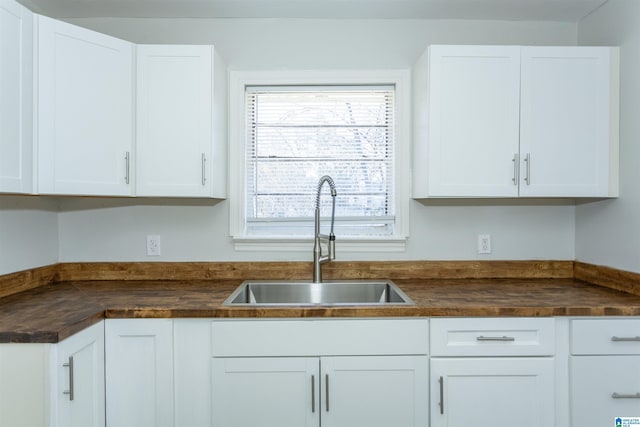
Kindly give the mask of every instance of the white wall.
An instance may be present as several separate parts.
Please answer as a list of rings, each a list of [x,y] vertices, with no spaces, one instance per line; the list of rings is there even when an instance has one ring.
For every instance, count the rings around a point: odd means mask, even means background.
[[[54,263],[58,261],[58,242],[57,205],[52,199],[23,196],[5,196],[0,196],[0,275]]]
[[[620,199],[599,202],[578,206],[576,210],[576,258],[581,261],[610,266],[625,270],[640,272],[640,2],[636,0],[610,0],[598,10],[582,21],[579,25],[579,43],[587,45],[612,45],[621,47],[620,56],[621,76],[620,93]]]
[[[198,19],[165,20],[153,19],[82,19],[71,22],[140,43],[213,43],[223,55],[232,69],[241,70],[262,69],[306,69],[409,68],[427,46],[434,43],[512,44],[576,44],[576,28],[575,24],[536,22],[386,20],[224,20]],[[236,252],[228,235],[228,202],[140,200],[86,199],[61,200],[59,219],[60,261],[154,261],[167,260],[212,261],[235,260],[312,260],[312,250],[300,252]],[[337,242],[337,259],[574,259],[574,230],[575,206],[560,203],[547,205],[506,202],[501,204],[481,203],[425,205],[411,201],[411,235],[404,253],[346,253]],[[148,258],[145,251],[146,234],[160,234],[162,242],[162,257]],[[477,233],[492,234],[493,254],[480,256],[475,253]]]

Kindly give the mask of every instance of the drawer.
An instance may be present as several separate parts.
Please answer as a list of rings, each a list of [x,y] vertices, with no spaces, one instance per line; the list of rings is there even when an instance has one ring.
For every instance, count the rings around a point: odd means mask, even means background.
[[[640,319],[631,318],[629,319],[576,319],[571,321],[571,353],[575,355],[640,355]]]
[[[555,322],[553,318],[449,318],[445,319],[432,319],[430,323],[431,327],[431,356],[550,356],[555,354]]]

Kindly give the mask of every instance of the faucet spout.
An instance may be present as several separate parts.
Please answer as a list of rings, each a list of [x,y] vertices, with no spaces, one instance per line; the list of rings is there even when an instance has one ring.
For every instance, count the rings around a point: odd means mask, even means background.
[[[322,283],[321,264],[335,259],[335,237],[334,233],[335,211],[335,200],[337,193],[334,181],[330,176],[326,175],[320,178],[317,189],[315,208],[315,224],[314,245],[313,256],[314,254],[313,275],[313,283]],[[329,235],[320,234],[320,200],[322,187],[326,183],[329,185],[332,199],[332,203],[331,226]],[[328,255],[323,255],[321,241],[327,241]]]

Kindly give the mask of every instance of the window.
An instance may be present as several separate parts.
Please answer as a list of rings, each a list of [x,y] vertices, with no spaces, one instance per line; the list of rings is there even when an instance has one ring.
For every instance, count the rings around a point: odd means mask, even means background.
[[[332,82],[284,82],[284,75],[274,83],[268,78],[253,84],[252,79],[240,78],[234,81],[232,72],[231,105],[231,216],[232,232],[238,249],[238,241],[307,241],[313,238],[313,220],[318,180],[323,175],[330,175],[335,181],[337,190],[335,234],[341,242],[341,251],[345,241],[390,241],[404,238],[402,222],[407,208],[399,201],[399,194],[408,197],[407,185],[400,187],[407,175],[398,172],[398,156],[403,157],[408,141],[398,142],[398,119],[398,80],[364,82],[362,78],[343,83],[336,76]],[[321,210],[323,230],[331,211],[331,198],[327,187],[322,189]],[[233,115],[242,112],[242,118]]]
[[[393,136],[394,88],[366,86],[351,87],[304,86],[283,88],[277,87],[246,87],[247,128],[246,225],[248,235],[312,235],[316,190],[319,177],[329,174],[334,180],[338,189],[336,204],[336,234],[346,236],[376,236],[393,234],[395,211],[393,192]],[[322,197],[321,213],[330,212],[324,205],[330,205],[330,197]]]

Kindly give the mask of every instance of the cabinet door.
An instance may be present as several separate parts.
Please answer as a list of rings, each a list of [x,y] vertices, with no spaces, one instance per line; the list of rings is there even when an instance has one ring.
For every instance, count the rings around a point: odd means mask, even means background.
[[[33,16],[31,12],[13,0],[0,0],[0,192],[28,193],[32,191],[32,98]]]
[[[104,342],[104,323],[100,322],[64,340],[57,344],[57,387],[55,399],[57,403],[57,425],[68,427],[105,427]]]
[[[318,358],[213,358],[213,427],[318,427],[320,418],[319,386],[320,382]]]
[[[53,194],[122,195],[132,195],[131,178],[133,126],[132,103],[133,47],[131,43],[62,22],[38,16],[38,120],[37,124],[39,192]]]
[[[172,319],[110,319],[105,322],[106,420],[109,427],[169,427],[174,425],[173,384],[173,356]]]
[[[522,47],[521,115],[521,169],[520,196],[617,196],[617,114],[617,84],[616,69],[615,50],[602,47]]]
[[[423,427],[428,425],[428,356],[364,356],[362,357],[327,357],[321,359],[322,374],[321,405],[323,427]]]
[[[518,196],[515,157],[517,162],[519,130],[519,116],[520,48],[507,46],[431,46],[429,50],[429,105],[427,167],[429,184],[428,188],[429,196],[476,196],[489,197]]]
[[[212,143],[212,99],[213,59],[211,46],[141,45],[136,48],[138,53],[137,94],[137,196],[210,196],[212,185],[211,179]]]
[[[570,367],[571,425],[575,427],[597,427],[610,425],[614,426],[614,417],[628,417],[640,415],[640,374],[640,356],[571,356],[570,361]]]
[[[555,421],[554,364],[553,358],[479,358],[435,359],[431,358],[431,427],[445,426],[450,427],[466,426],[483,427],[505,427],[515,425],[526,427],[546,427],[553,426]]]

